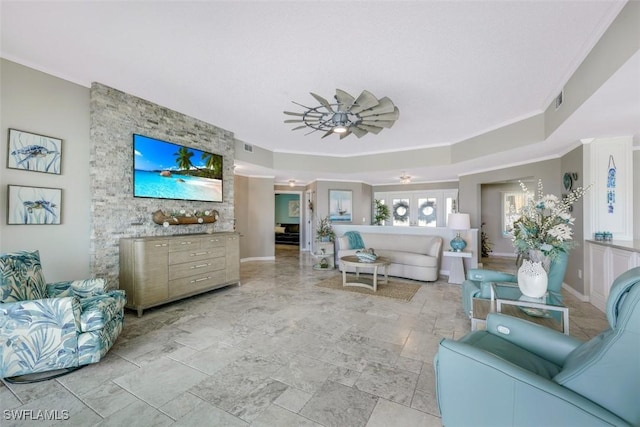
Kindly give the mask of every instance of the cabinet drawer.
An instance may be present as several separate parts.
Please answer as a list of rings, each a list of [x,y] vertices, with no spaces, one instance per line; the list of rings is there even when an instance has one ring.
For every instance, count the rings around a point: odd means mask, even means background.
[[[169,252],[169,264],[172,265],[184,263],[186,262],[201,261],[213,258],[225,257],[225,248],[223,247],[221,248],[200,249],[183,251],[173,252]]]
[[[169,294],[170,298],[195,292],[199,290],[209,288],[225,282],[225,270],[220,270],[189,277],[173,280],[169,282]]]
[[[169,280],[187,277],[195,275],[199,275],[226,268],[225,267],[225,257],[220,258],[213,258],[191,262],[173,265],[169,266]]]
[[[196,250],[201,247],[201,242],[202,236],[190,236],[188,237],[182,237],[170,240],[169,243],[169,251],[173,252],[173,251]]]
[[[202,238],[201,242],[202,248],[207,248],[224,247],[225,245],[225,237],[221,236],[208,236],[204,238]]]

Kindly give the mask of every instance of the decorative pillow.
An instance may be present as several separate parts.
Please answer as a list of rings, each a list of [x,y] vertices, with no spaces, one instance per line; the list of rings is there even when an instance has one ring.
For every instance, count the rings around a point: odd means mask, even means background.
[[[285,233],[285,227],[281,226],[276,226],[275,229],[275,233],[277,234],[281,234]]]
[[[0,255],[0,302],[11,302],[47,298],[46,289],[46,282],[43,275],[39,257],[39,252],[37,251],[22,251]]]
[[[290,233],[299,233],[299,224],[291,224],[287,226],[287,231]]]

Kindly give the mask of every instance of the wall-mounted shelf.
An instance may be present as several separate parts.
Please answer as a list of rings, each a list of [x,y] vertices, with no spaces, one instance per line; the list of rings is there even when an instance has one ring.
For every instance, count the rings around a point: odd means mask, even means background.
[[[190,213],[178,213],[180,214],[165,213],[159,210],[152,214],[152,218],[155,223],[163,226],[176,225],[201,224],[209,224],[214,223],[218,220],[219,213],[215,210]]]

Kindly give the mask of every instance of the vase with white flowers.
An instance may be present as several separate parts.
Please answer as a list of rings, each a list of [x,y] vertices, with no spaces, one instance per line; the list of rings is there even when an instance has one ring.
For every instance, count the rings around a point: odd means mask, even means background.
[[[581,198],[590,187],[583,188],[579,187],[569,193],[561,199],[554,194],[544,194],[542,180],[539,180],[535,198],[524,183],[520,182],[520,186],[527,196],[525,204],[518,212],[519,218],[513,223],[512,240],[516,253],[525,260],[519,272],[519,285],[521,280],[525,282],[525,274],[534,275],[537,284],[535,290],[525,289],[529,283],[523,283],[520,287],[523,294],[533,297],[542,297],[546,291],[547,281],[538,277],[546,274],[552,262],[575,246],[572,229],[575,219],[571,214],[571,208],[575,202]],[[540,290],[544,286],[544,291]]]

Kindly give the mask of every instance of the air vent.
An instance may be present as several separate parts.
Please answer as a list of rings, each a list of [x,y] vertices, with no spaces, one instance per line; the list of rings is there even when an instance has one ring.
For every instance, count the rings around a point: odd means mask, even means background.
[[[555,98],[555,108],[556,110],[562,105],[564,96],[564,91],[561,91],[559,95]]]
[[[250,144],[244,143],[244,151],[252,153],[253,151],[253,146]]]

